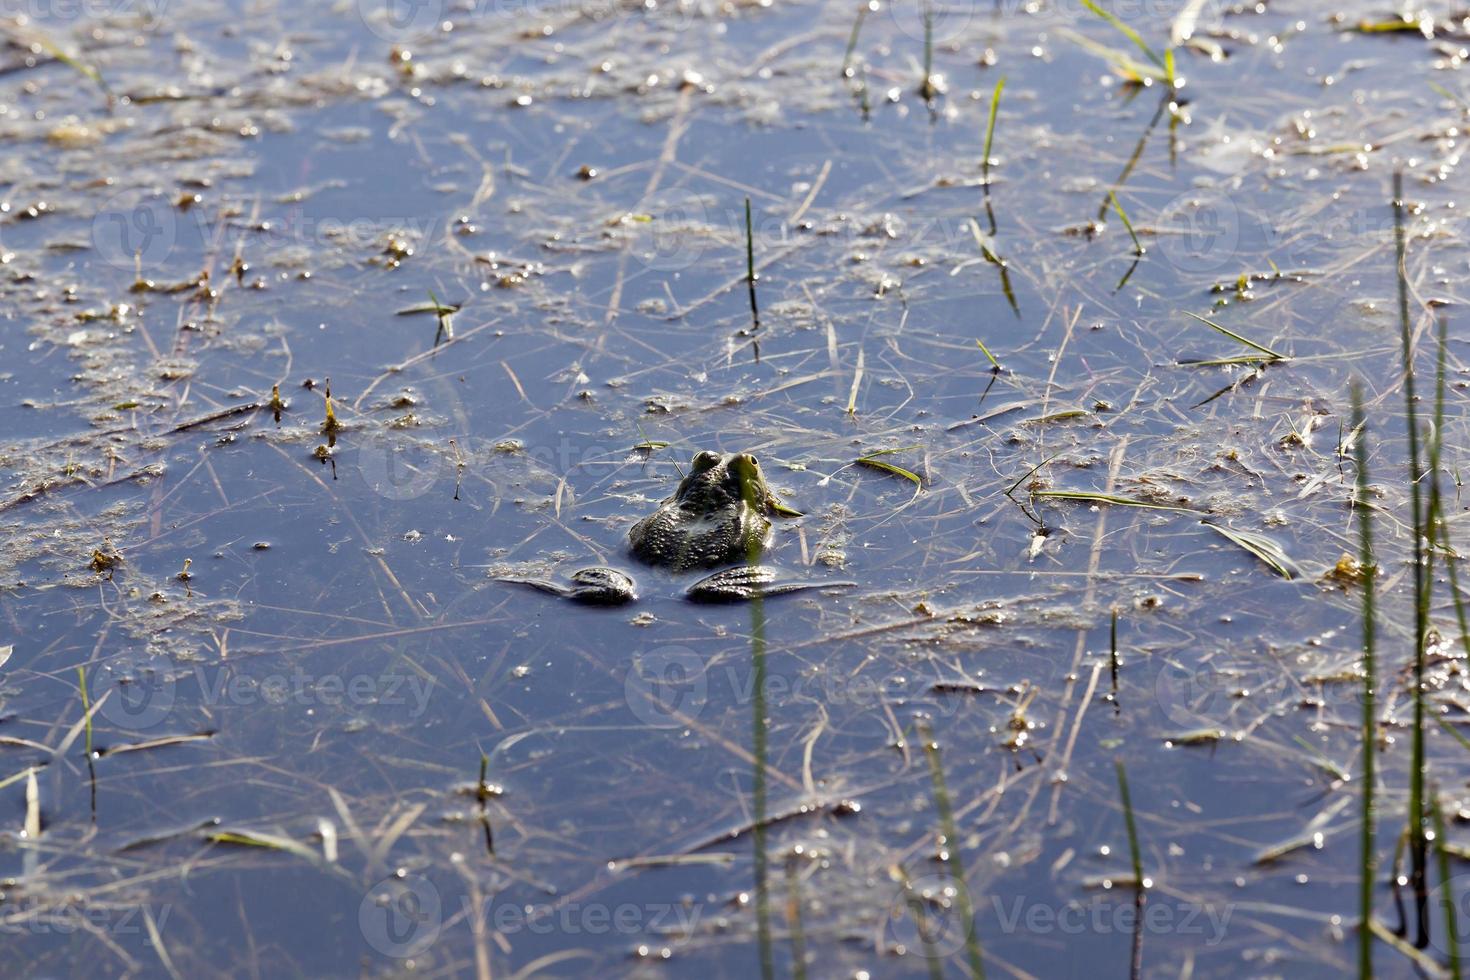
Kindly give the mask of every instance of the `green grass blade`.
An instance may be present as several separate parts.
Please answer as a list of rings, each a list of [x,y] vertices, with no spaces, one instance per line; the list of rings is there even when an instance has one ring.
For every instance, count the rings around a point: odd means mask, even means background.
[[[911,449],[916,447],[904,447],[897,449],[880,450],[855,459],[855,464],[901,477],[910,481],[922,490],[923,483],[922,479],[917,473],[882,459],[880,457]]]
[[[1140,889],[1147,887],[1142,868],[1141,855],[1128,782],[1123,761],[1115,758],[1115,766],[1121,801],[1124,813],[1135,884]]]
[[[1134,254],[1141,257],[1145,252],[1125,211],[1114,191],[1109,190],[1109,197],[1114,208],[1129,234],[1134,247]]]
[[[997,82],[994,89],[990,105],[984,147],[983,169],[987,177],[991,163],[991,154],[1000,98],[1007,79],[1003,76]]]
[[[1115,15],[1099,6],[1092,0],[1082,0],[1083,6],[1093,13],[1106,21],[1131,41],[1156,65],[1161,69],[1167,70],[1165,63],[1143,39],[1135,30],[1126,24]]]
[[[1260,352],[1276,360],[1287,360],[1287,356],[1271,348],[1255,342],[1207,318],[1188,311],[1184,311],[1186,315],[1203,323],[1224,335],[1244,345]]]

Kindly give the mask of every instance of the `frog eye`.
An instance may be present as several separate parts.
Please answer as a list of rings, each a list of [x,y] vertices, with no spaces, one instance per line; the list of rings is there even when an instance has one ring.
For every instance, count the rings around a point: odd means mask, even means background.
[[[695,454],[691,462],[691,466],[694,471],[699,472],[707,470],[712,468],[718,464],[721,458],[719,454],[711,451],[702,451]]]
[[[743,488],[746,483],[761,480],[759,465],[754,456],[747,453],[735,455],[731,462],[730,473],[735,483]]]

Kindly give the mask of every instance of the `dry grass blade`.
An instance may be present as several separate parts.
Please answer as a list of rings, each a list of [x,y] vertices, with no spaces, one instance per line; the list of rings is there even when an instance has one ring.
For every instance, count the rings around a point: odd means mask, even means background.
[[[321,859],[315,850],[291,838],[285,836],[254,831],[232,830],[220,830],[211,832],[205,835],[206,839],[213,843],[266,849],[289,853],[315,863]]]
[[[1254,555],[1279,575],[1288,580],[1294,579],[1302,575],[1301,569],[1286,553],[1279,543],[1267,536],[1256,532],[1236,530],[1207,521],[1201,521],[1203,525],[1215,531],[1233,543]]]
[[[126,743],[109,747],[100,751],[98,755],[111,756],[125,753],[166,747],[176,745],[208,740],[214,737],[214,732],[203,732],[199,733],[166,736],[133,743]]]
[[[1125,54],[1074,31],[1060,28],[1059,34],[1110,63],[1116,73],[1130,83],[1141,84],[1153,81],[1168,82],[1165,70],[1134,60]]]
[[[36,778],[36,768],[26,770],[26,778],[25,799],[26,807],[23,828],[24,836],[32,840],[38,839],[41,832],[40,798],[38,782]]]
[[[1175,17],[1171,25],[1171,43],[1175,45],[1182,45],[1192,37],[1200,15],[1209,0],[1190,0]]]

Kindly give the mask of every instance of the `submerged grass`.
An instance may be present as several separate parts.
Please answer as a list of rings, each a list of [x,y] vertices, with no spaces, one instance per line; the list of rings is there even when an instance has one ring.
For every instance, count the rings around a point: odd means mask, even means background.
[[[1445,946],[1448,957],[1449,972],[1452,980],[1460,980],[1462,973],[1461,957],[1457,921],[1457,912],[1453,888],[1454,881],[1449,862],[1451,856],[1446,846],[1447,839],[1440,798],[1435,791],[1431,796],[1431,811],[1436,847],[1437,869],[1440,880],[1440,903],[1444,918],[1443,923],[1446,935]]]
[[[870,9],[872,0],[865,0],[859,6],[845,49],[842,64],[841,73],[844,78],[850,78],[854,74],[851,67],[852,57],[856,48],[864,21]]]
[[[1253,555],[1269,567],[1273,572],[1290,581],[1301,576],[1301,570],[1285,551],[1280,544],[1268,536],[1255,532],[1235,529],[1209,521],[1203,521],[1202,524]]]
[[[948,866],[956,892],[956,902],[964,931],[967,963],[972,980],[983,980],[984,973],[980,943],[975,920],[974,906],[969,892],[960,851],[962,845],[955,822],[950,797],[945,781],[939,747],[927,722],[921,722],[918,728],[929,769],[932,789],[940,824],[942,858]]]

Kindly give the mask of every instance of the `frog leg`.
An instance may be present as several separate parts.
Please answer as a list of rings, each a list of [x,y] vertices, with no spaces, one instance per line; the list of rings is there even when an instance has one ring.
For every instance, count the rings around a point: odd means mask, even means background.
[[[779,573],[774,567],[763,565],[743,565],[717,572],[699,580],[688,588],[685,595],[693,601],[711,603],[742,601],[804,590],[837,586],[854,586],[854,582],[830,581],[802,581],[776,582]]]
[[[499,580],[524,585],[586,605],[609,606],[621,605],[634,601],[637,597],[635,581],[625,573],[606,567],[596,566],[577,570],[569,576],[570,586],[546,579],[503,577]]]

